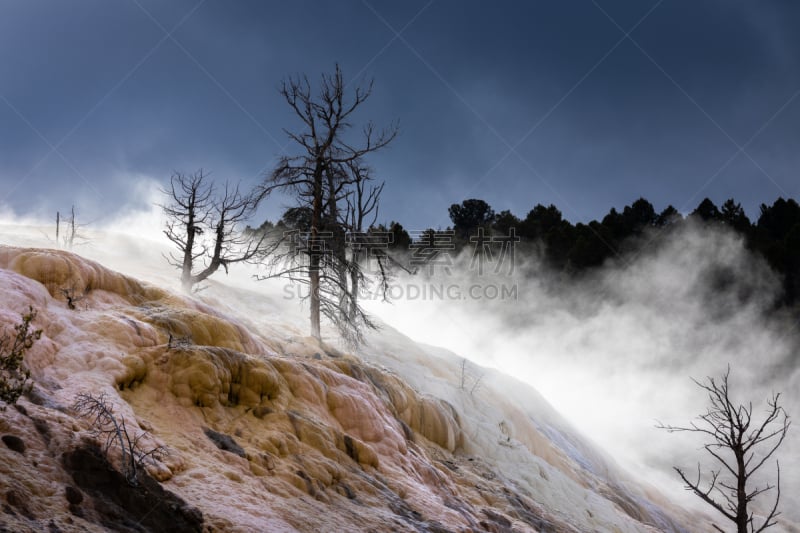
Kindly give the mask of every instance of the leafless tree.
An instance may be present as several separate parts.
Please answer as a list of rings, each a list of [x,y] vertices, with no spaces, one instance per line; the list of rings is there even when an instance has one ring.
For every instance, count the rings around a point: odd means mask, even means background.
[[[688,489],[736,525],[738,533],[758,533],[776,525],[781,492],[780,485],[780,465],[776,459],[776,480],[774,485],[769,483],[753,487],[748,485],[755,473],[774,455],[786,436],[790,423],[788,415],[779,403],[781,393],[775,393],[767,401],[766,415],[760,422],[752,419],[753,403],[735,405],[731,398],[729,386],[730,366],[720,380],[710,377],[704,382],[692,380],[708,394],[709,404],[707,411],[688,426],[673,426],[659,423],[657,427],[672,432],[690,432],[705,435],[709,440],[702,448],[714,458],[717,468],[711,468],[705,477],[698,462],[697,476],[690,478],[683,468],[674,467]],[[775,489],[774,502],[765,517],[757,525],[750,505],[757,497]],[[720,527],[713,525],[719,531],[723,531]]]
[[[314,94],[307,76],[288,78],[279,91],[302,124],[298,131],[285,131],[297,149],[297,154],[282,157],[274,170],[266,179],[262,191],[265,195],[278,189],[297,198],[298,206],[310,209],[311,225],[309,233],[297,232],[289,237],[293,242],[290,253],[279,252],[274,248],[270,259],[265,262],[271,271],[266,277],[280,276],[308,284],[309,290],[311,335],[320,339],[320,316],[324,315],[335,323],[344,336],[350,335],[362,325],[373,325],[357,304],[353,305],[347,279],[352,266],[345,250],[347,228],[342,222],[344,204],[356,177],[350,174],[354,163],[360,161],[368,154],[387,146],[397,134],[396,125],[378,132],[370,122],[362,128],[360,136],[350,134],[352,114],[371,96],[372,84],[358,85],[349,91],[338,64],[332,74],[323,74],[318,94]]]
[[[170,203],[160,206],[167,217],[165,235],[178,247],[179,255],[171,254],[167,258],[170,263],[181,270],[181,282],[185,291],[190,292],[195,285],[205,280],[222,267],[227,273],[229,264],[250,261],[256,257],[266,237],[262,234],[250,234],[240,231],[239,226],[253,214],[261,197],[257,192],[241,193],[239,187],[226,183],[219,195],[213,183],[209,182],[207,176],[201,170],[191,175],[176,173],[171,177],[169,189],[162,191],[170,198]]]
[[[359,159],[348,163],[352,185],[346,196],[347,206],[342,224],[349,232],[350,262],[350,307],[348,312],[351,319],[357,317],[359,308],[358,303],[359,293],[363,284],[367,279],[364,273],[364,268],[369,268],[370,262],[374,263],[377,269],[379,287],[385,297],[390,276],[390,265],[388,259],[388,245],[392,243],[384,238],[391,233],[377,234],[373,229],[378,217],[380,197],[385,184],[372,185],[371,169],[363,165]]]
[[[59,289],[62,295],[63,295],[67,303],[68,308],[72,310],[78,310],[76,304],[83,300],[91,291],[91,286],[87,284],[82,291],[79,291],[74,284],[68,287]]]
[[[140,446],[147,433],[142,432],[132,437],[122,416],[117,417],[113,410],[113,406],[104,394],[96,395],[82,393],[77,396],[72,408],[81,416],[90,420],[93,434],[103,441],[103,450],[106,455],[115,444],[120,449],[121,455],[121,472],[129,483],[135,486],[138,482],[138,473],[140,468],[144,467],[147,461],[157,461],[162,459],[167,452],[162,445],[145,450]]]
[[[57,211],[56,218],[56,244],[71,251],[75,245],[86,243],[87,239],[83,234],[79,233],[78,229],[86,225],[80,225],[76,223],[75,209],[72,205],[69,217],[62,217],[61,213]]]
[[[484,376],[483,372],[469,364],[467,358],[462,358],[460,369],[460,390],[467,390],[468,378],[473,382],[469,390],[470,395],[473,395],[479,388]]]

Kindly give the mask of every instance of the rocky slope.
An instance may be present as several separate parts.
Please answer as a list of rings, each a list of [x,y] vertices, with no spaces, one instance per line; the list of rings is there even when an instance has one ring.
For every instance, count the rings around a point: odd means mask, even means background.
[[[0,325],[7,333],[31,305],[39,312],[35,324],[44,333],[25,358],[35,383],[31,392],[0,414],[0,531],[517,531],[588,532],[711,531],[704,518],[676,508],[654,490],[630,479],[559,417],[535,391],[507,377],[474,367],[452,354],[416,344],[386,327],[357,354],[349,354],[299,335],[292,325],[241,311],[242,302],[254,297],[233,289],[212,291],[204,300],[188,298],[109,270],[97,263],[63,251],[2,246],[0,254]],[[143,451],[163,446],[166,453],[159,460],[145,461],[137,485],[124,480],[119,447],[93,437],[91,423],[71,406],[82,392],[103,396]]]

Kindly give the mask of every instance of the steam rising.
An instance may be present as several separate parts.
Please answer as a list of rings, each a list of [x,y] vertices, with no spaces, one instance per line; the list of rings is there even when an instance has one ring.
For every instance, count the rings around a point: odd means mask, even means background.
[[[673,465],[693,467],[699,459],[710,466],[699,442],[684,434],[668,434],[654,428],[655,421],[684,425],[706,409],[706,398],[691,380],[720,375],[731,365],[733,398],[742,403],[754,402],[754,412],[760,417],[772,392],[782,392],[782,402],[790,416],[800,413],[797,322],[786,318],[765,319],[780,290],[780,281],[763,260],[747,251],[742,241],[733,233],[688,225],[664,239],[644,247],[644,253],[626,260],[621,258],[579,282],[564,282],[537,263],[516,269],[536,272],[532,278],[518,274],[510,278],[460,272],[446,281],[461,287],[518,284],[518,299],[405,300],[373,307],[388,323],[419,341],[445,347],[481,365],[493,367],[532,385],[575,425],[633,472],[645,472],[663,489],[683,497],[680,482],[670,470]],[[793,427],[778,454],[782,467],[782,507],[787,518],[800,519],[796,504],[800,495],[799,463],[800,437]],[[774,464],[764,468],[774,483]],[[414,279],[400,279],[399,284],[415,283]]]
[[[646,246],[640,255],[608,264],[587,278],[567,283],[535,261],[518,265],[513,276],[480,275],[467,269],[452,272],[443,282],[461,287],[516,283],[518,299],[401,299],[388,304],[368,301],[368,308],[390,326],[418,341],[447,348],[479,365],[494,367],[533,386],[580,430],[631,471],[648,476],[661,489],[688,500],[670,466],[690,466],[706,458],[695,440],[654,429],[655,421],[682,425],[704,410],[707,400],[689,379],[720,375],[730,363],[733,395],[742,402],[752,401],[759,416],[766,398],[774,391],[783,392],[782,401],[790,416],[800,416],[797,322],[788,317],[765,318],[780,289],[780,281],[763,261],[746,250],[742,241],[728,232],[686,225],[655,245]],[[160,211],[154,206],[148,212],[122,210],[117,220],[89,227],[89,244],[75,251],[130,274],[177,288],[178,273],[171,270],[160,255],[170,250],[160,231]],[[254,270],[243,267],[216,277],[214,283],[248,289],[252,295],[269,298],[276,315],[291,316],[301,330],[305,311],[279,284],[252,282]],[[800,433],[793,427],[777,456],[781,460],[784,516],[800,522]],[[54,246],[52,224],[41,220],[22,220],[5,208],[0,233],[0,242],[30,246]],[[399,276],[395,283],[405,286],[428,283],[421,277]],[[151,204],[159,199],[151,187],[140,191]],[[247,298],[237,300],[239,315],[248,316]]]

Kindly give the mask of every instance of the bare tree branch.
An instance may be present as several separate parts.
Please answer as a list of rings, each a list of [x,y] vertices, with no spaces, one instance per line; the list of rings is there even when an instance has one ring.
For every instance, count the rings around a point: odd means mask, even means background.
[[[132,438],[123,417],[117,417],[114,412],[113,406],[104,394],[97,396],[85,393],[80,393],[72,407],[81,417],[89,419],[93,434],[103,442],[103,451],[107,454],[114,445],[119,448],[121,455],[121,472],[129,483],[135,486],[138,482],[139,469],[145,466],[148,461],[160,461],[167,452],[163,446],[157,446],[146,450],[142,448],[141,441],[146,435],[145,431]]]
[[[258,278],[281,277],[309,286],[311,335],[320,339],[320,317],[325,316],[337,327],[343,339],[350,343],[361,342],[363,328],[376,326],[358,304],[358,293],[366,278],[360,258],[348,249],[348,236],[357,226],[361,232],[365,217],[377,211],[382,186],[365,194],[364,183],[370,178],[362,159],[368,154],[387,146],[397,135],[397,125],[377,132],[371,122],[363,127],[360,138],[350,135],[352,114],[371,96],[372,81],[348,91],[340,69],[337,64],[333,73],[323,73],[318,91],[314,94],[307,76],[289,78],[281,85],[280,93],[302,123],[300,130],[285,132],[297,149],[297,155],[283,156],[260,188],[260,194],[265,195],[278,190],[289,193],[296,198],[300,209],[307,209],[310,214],[310,227],[272,241],[267,253],[260,255],[268,273]],[[363,219],[357,224],[353,217],[357,210]],[[360,209],[355,208],[355,196],[360,198]]]
[[[178,248],[179,256],[171,254],[166,258],[168,262],[181,270],[181,281],[185,291],[190,292],[192,288],[212,275],[221,267],[227,272],[231,263],[255,261],[264,248],[266,238],[264,234],[256,235],[241,231],[239,226],[251,217],[266,192],[260,189],[245,194],[240,192],[238,185],[225,184],[224,188],[218,193],[213,183],[209,183],[205,174],[201,170],[191,175],[176,173],[171,177],[169,189],[161,191],[170,198],[170,203],[160,206],[167,217],[164,233]],[[197,271],[200,261],[204,265]]]
[[[758,533],[777,524],[776,519],[780,514],[778,507],[780,499],[780,466],[777,462],[777,480],[775,485],[768,484],[748,489],[748,481],[773,455],[784,440],[790,425],[789,417],[779,402],[780,394],[774,394],[772,398],[767,400],[767,414],[761,422],[753,421],[753,403],[735,405],[731,398],[729,386],[730,366],[720,380],[710,377],[704,382],[693,381],[708,393],[709,406],[706,412],[698,417],[699,422],[693,422],[688,426],[675,426],[658,423],[657,427],[672,432],[690,432],[703,434],[714,440],[703,447],[725,470],[710,470],[704,483],[699,463],[696,481],[689,480],[681,468],[674,467],[688,489],[737,525],[737,533]],[[756,526],[753,515],[747,506],[758,497],[776,488],[776,496],[770,511],[760,525]],[[724,498],[723,504],[711,495]],[[725,478],[719,477],[724,472]]]

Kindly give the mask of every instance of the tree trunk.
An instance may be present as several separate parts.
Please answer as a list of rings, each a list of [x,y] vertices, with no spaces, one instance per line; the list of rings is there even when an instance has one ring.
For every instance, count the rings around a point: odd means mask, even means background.
[[[225,237],[225,223],[221,220],[217,225],[215,232],[215,245],[213,254],[209,265],[202,271],[193,276],[189,271],[189,291],[194,284],[202,282],[216,272],[220,266],[225,265],[225,261],[222,257],[223,251],[222,249]],[[227,272],[227,265],[225,267]]]
[[[316,257],[317,270],[312,270],[310,273],[310,317],[311,335],[316,339],[321,340],[320,325],[320,307],[319,284],[319,258]],[[312,255],[312,268],[315,261]]]
[[[192,284],[192,280],[193,256],[194,242],[196,230],[195,223],[194,200],[192,198],[191,206],[188,214],[187,235],[182,265],[181,280],[183,291],[191,294]]]
[[[318,161],[314,176],[314,184],[310,244],[309,284],[310,294],[310,319],[311,335],[321,341],[320,322],[320,267],[321,259],[320,242],[318,242],[323,206],[323,164]]]
[[[356,316],[358,311],[359,283],[359,278],[357,270],[353,270],[350,275],[351,279],[351,287],[352,295],[350,300],[349,317],[352,321]]]
[[[194,225],[190,223],[187,238],[187,242],[183,260],[181,278],[182,287],[184,292],[191,293],[192,285],[192,275],[191,273],[193,265],[193,259],[192,255],[194,236]]]
[[[736,517],[737,533],[748,533],[748,526],[747,493],[746,489],[747,473],[743,451],[740,445],[734,452],[736,458],[738,471],[737,476],[737,513]]]

